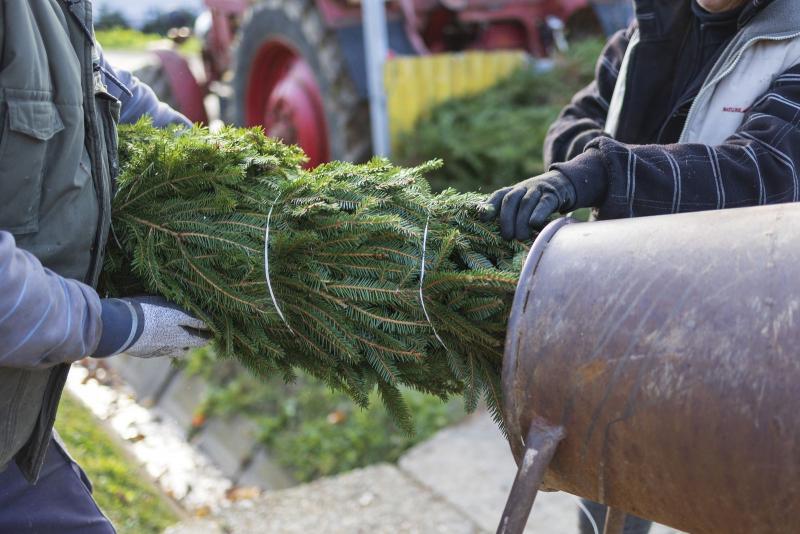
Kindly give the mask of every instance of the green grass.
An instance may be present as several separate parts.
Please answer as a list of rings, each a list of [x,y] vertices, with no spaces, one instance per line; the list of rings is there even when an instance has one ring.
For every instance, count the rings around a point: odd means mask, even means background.
[[[136,30],[127,28],[114,28],[106,30],[96,30],[96,39],[102,45],[105,50],[145,50],[153,43],[164,38],[156,34],[146,34]]]
[[[102,46],[104,50],[123,51],[147,51],[155,42],[166,39],[162,36],[157,34],[147,34],[133,29],[117,27],[105,30],[96,30],[96,39]],[[202,46],[200,41],[195,37],[190,37],[187,41],[180,46],[179,50],[184,53],[190,55],[199,54]]]
[[[105,431],[94,415],[68,394],[62,398],[56,423],[56,427],[71,454],[87,473],[94,486],[94,498],[114,524],[120,534],[141,534],[160,533],[168,526],[179,520],[158,490],[143,474],[139,467],[132,462]]]

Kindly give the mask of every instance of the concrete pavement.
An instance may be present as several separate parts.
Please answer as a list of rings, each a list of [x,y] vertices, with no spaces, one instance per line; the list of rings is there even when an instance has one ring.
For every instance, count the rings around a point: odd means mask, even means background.
[[[381,464],[286,490],[268,492],[253,501],[238,502],[213,517],[169,528],[166,534],[250,534],[254,533],[289,534],[312,532],[328,534],[382,533],[401,534],[475,534],[495,531],[516,471],[508,446],[497,428],[486,413],[478,413],[459,425],[443,430],[428,441],[410,450],[396,465]],[[525,534],[569,534],[577,532],[577,514],[576,497],[561,492],[539,494]],[[656,525],[651,534],[681,534],[674,530]]]

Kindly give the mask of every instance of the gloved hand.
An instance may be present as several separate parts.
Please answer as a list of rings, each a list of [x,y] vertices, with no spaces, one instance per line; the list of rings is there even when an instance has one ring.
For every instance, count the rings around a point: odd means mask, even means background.
[[[181,356],[191,349],[203,346],[209,342],[211,333],[204,323],[162,298],[158,297],[138,297],[119,299],[101,299],[103,328],[101,339],[93,357],[106,357],[124,352],[132,356],[143,358],[166,356]]]
[[[503,188],[493,193],[486,205],[482,220],[486,222],[498,217],[503,239],[528,240],[534,231],[544,227],[549,217],[555,212],[568,212],[575,208],[577,192],[569,179],[558,171],[551,171],[542,175],[525,180],[513,186]]]

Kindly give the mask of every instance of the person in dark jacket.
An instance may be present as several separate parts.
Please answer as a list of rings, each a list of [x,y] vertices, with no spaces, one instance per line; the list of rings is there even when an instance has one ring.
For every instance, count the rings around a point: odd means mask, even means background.
[[[53,423],[70,364],[85,357],[107,357],[123,352],[143,358],[178,354],[208,341],[204,324],[159,298],[102,299],[95,291],[110,225],[110,205],[117,169],[117,122],[132,122],[148,114],[157,126],[190,125],[186,118],[159,102],[151,90],[125,71],[117,71],[106,62],[93,34],[90,0],[0,1],[0,259],[0,533],[109,534],[115,529],[93,501],[89,480],[53,434]]]
[[[792,0],[696,0],[664,2],[641,0],[636,2],[637,21],[628,29],[611,38],[598,63],[595,81],[576,95],[547,133],[544,153],[550,172],[498,191],[490,198],[491,214],[499,216],[504,237],[526,239],[555,212],[565,213],[581,207],[597,207],[600,220],[794,201],[798,200],[796,161],[800,160],[800,130],[797,123],[800,98],[800,12]]]
[[[609,219],[800,201],[798,170],[800,163],[800,9],[796,0],[635,0],[636,20],[627,30],[616,33],[609,41],[598,61],[595,80],[574,97],[548,131],[544,149],[548,172],[494,192],[486,207],[486,218],[498,217],[503,238],[526,240],[555,213],[566,213],[579,208],[594,208],[597,219]],[[647,532],[648,523],[634,520],[626,524],[626,532]],[[591,505],[597,523],[602,530],[604,509]],[[582,532],[592,532],[588,521],[582,520]]]

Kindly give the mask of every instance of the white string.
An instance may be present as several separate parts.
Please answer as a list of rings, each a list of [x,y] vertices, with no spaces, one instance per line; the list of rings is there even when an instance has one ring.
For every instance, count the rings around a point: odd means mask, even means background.
[[[430,212],[427,218],[423,236],[421,266],[420,271],[419,296],[422,309],[427,320],[435,336],[445,350],[449,352],[449,350],[440,336],[432,322],[425,305],[423,290],[424,279],[426,270],[426,249],[430,218]]]
[[[594,532],[594,534],[599,534],[599,529],[597,524],[593,516],[583,503],[581,499],[577,499],[577,504],[580,509],[590,522]]]
[[[276,299],[271,283],[269,267],[269,241],[271,216],[274,207],[280,197],[280,193],[273,202],[269,210],[265,230],[264,262],[265,273],[266,281],[272,302],[277,312],[291,333],[293,332],[289,324],[281,310]]]
[[[116,234],[114,227],[113,220],[110,225],[110,229],[115,241],[117,245],[120,249],[123,249],[122,245]]]

